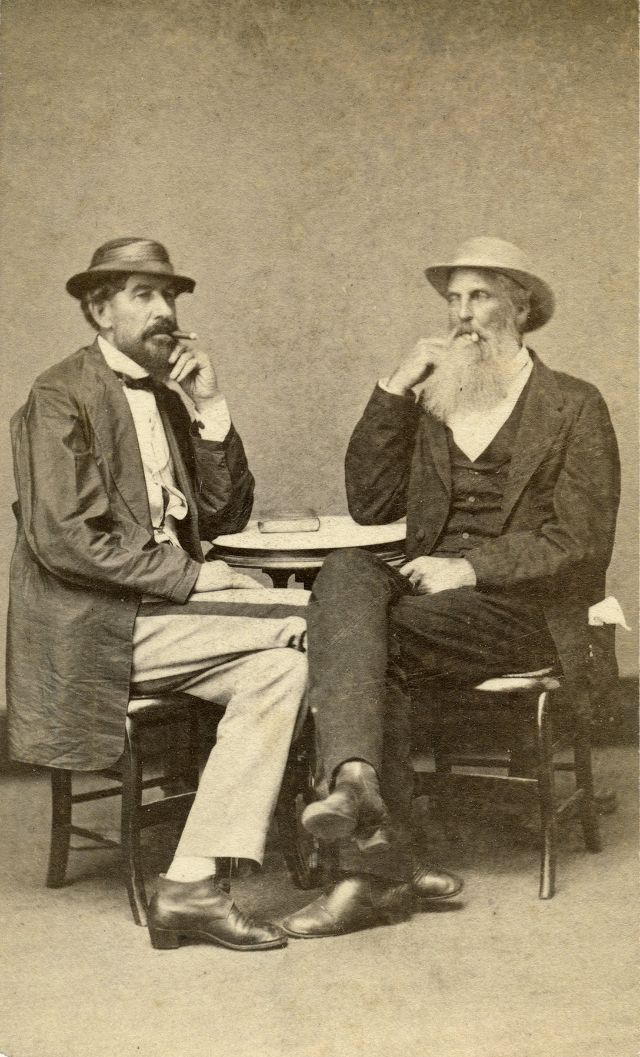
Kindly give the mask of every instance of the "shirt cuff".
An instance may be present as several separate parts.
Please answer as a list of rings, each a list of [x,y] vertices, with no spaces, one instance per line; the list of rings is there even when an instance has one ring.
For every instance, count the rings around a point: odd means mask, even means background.
[[[404,394],[400,394],[389,389],[388,386],[388,377],[383,379],[378,379],[377,383],[377,387],[388,394],[405,401],[405,402],[410,401],[411,403],[415,403],[415,395],[412,389]]]
[[[210,399],[200,402],[196,411],[197,420],[201,423],[200,435],[201,439],[220,442],[225,439],[231,426],[231,418],[225,397],[221,394]]]

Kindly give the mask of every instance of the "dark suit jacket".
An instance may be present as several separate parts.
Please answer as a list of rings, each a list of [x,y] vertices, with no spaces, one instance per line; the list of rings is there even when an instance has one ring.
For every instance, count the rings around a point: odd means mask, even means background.
[[[534,353],[534,364],[515,444],[502,509],[502,534],[466,554],[474,568],[479,586],[502,589],[525,585],[539,600],[566,676],[576,684],[584,684],[588,654],[587,608],[604,596],[605,573],[611,556],[619,497],[619,464],[616,440],[605,403],[593,385],[547,368]],[[350,513],[357,522],[376,525],[407,516],[407,559],[432,553],[449,514],[451,482],[450,459],[444,426],[410,399],[389,394],[377,387],[350,441],[346,458],[346,482]]]
[[[169,390],[160,404],[178,485],[187,499],[189,514],[180,527],[182,550],[154,542],[144,475],[132,416],[121,384],[95,345],[82,349],[42,374],[11,424],[17,493],[18,536],[11,565],[7,674],[10,751],[16,760],[88,771],[108,766],[121,755],[131,667],[133,626],[143,593],[181,604],[187,600],[204,559],[200,540],[243,529],[250,515],[254,486],[241,441],[233,428],[221,444],[192,435],[190,419],[180,397]]]

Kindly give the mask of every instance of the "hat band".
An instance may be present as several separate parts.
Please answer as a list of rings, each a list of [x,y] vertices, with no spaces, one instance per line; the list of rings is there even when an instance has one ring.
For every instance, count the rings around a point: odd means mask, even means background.
[[[87,275],[93,272],[133,272],[174,275],[174,270],[172,265],[162,261],[156,261],[147,259],[129,260],[120,259],[106,260],[91,266],[87,270]]]

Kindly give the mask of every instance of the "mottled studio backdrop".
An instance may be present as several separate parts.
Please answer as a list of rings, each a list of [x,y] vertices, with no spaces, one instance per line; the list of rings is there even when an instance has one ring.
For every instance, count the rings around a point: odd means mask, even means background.
[[[108,237],[131,234],[158,238],[169,246],[176,264],[199,280],[195,295],[180,302],[180,323],[207,339],[258,480],[257,507],[313,505],[325,512],[345,511],[341,462],[348,437],[374,383],[416,339],[441,327],[444,307],[422,277],[423,265],[471,234],[496,234],[519,243],[538,260],[558,295],[558,316],[531,341],[548,364],[597,383],[609,404],[623,449],[624,501],[610,586],[637,628],[636,596],[636,9],[629,0],[49,0],[5,0],[3,7],[3,202],[2,303],[4,356],[3,420],[24,400],[32,377],[91,337],[76,304],[63,292],[66,277],[86,265],[93,248]],[[13,537],[9,443],[6,429],[0,451],[2,568],[7,566]],[[635,634],[618,638],[623,673],[637,672]]]

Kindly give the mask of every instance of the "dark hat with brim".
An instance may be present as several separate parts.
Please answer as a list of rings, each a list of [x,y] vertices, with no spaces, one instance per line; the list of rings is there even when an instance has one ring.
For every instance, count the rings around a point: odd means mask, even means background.
[[[99,247],[94,253],[88,269],[72,276],[66,283],[66,289],[72,296],[79,299],[107,275],[119,275],[142,274],[170,278],[177,294],[185,292],[192,292],[195,287],[195,282],[192,278],[176,273],[164,246],[158,242],[142,238],[128,237],[111,240]]]
[[[451,273],[454,269],[463,268],[489,270],[507,275],[530,293],[530,308],[524,330],[532,331],[544,325],[553,315],[555,304],[554,295],[550,287],[539,275],[523,252],[515,245],[494,237],[477,237],[469,240],[457,249],[448,263],[429,266],[424,273],[431,284],[442,296],[446,296]]]

